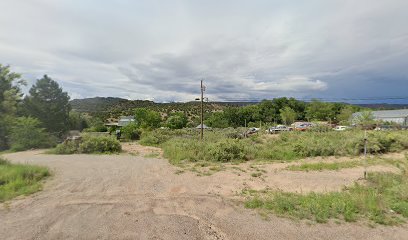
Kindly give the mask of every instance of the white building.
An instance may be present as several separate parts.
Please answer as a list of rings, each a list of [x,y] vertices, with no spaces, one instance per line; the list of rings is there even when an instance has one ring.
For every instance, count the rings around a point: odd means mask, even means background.
[[[389,110],[373,111],[371,112],[373,116],[374,120],[387,122],[391,122],[403,125],[404,126],[408,126],[408,109],[401,109],[397,110]],[[362,114],[362,112],[358,112],[353,114],[352,118],[355,119]]]

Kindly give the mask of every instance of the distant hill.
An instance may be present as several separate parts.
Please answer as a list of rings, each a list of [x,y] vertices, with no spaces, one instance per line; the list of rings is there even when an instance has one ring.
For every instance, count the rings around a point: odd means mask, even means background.
[[[70,101],[70,103],[73,109],[80,112],[95,112],[104,111],[108,108],[121,102],[125,102],[129,100],[120,98],[108,97],[94,97],[96,98],[75,99]]]
[[[80,112],[86,113],[93,116],[97,116],[103,119],[108,119],[110,118],[115,119],[122,115],[133,115],[135,108],[140,108],[142,107],[151,109],[161,113],[163,115],[167,115],[173,112],[183,112],[191,119],[196,118],[199,116],[201,108],[200,102],[196,101],[182,103],[178,102],[168,103],[156,103],[152,101],[144,100],[129,100],[120,98],[108,97],[94,97],[96,98],[75,99],[70,102],[73,110]],[[222,110],[230,106],[238,107],[255,104],[259,102],[210,102],[205,104],[204,112],[213,112]],[[388,109],[399,109],[408,108],[408,104],[355,104],[358,106],[375,110]]]
[[[129,100],[120,98],[108,97],[94,97],[96,98],[76,99],[70,101],[73,110],[80,112],[87,113],[90,115],[100,117],[104,119],[112,118],[116,118],[122,115],[133,115],[134,108],[140,108],[142,107],[154,110],[166,115],[172,112],[184,112],[189,118],[193,118],[199,116],[201,107],[200,102],[170,103],[156,103],[152,101],[144,100]],[[245,103],[233,102],[229,103],[217,102],[212,102],[210,103],[205,103],[205,112],[212,112],[221,110],[228,106],[243,106],[255,103]]]
[[[370,108],[376,110],[384,110],[401,109],[408,109],[408,104],[395,104],[379,103],[376,103],[372,104],[354,104],[354,105],[366,108]]]

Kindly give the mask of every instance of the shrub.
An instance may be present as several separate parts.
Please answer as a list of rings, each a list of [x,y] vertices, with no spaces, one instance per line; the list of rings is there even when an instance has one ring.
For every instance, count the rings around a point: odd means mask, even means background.
[[[86,153],[117,153],[121,151],[121,147],[120,142],[111,136],[102,136],[84,135],[82,139],[78,142],[72,141],[67,141],[59,145],[54,149],[53,153],[58,154],[63,154]]]
[[[229,139],[225,139],[223,140],[210,145],[209,147],[209,151],[208,151],[213,161],[224,162],[228,162],[234,160],[243,160],[245,159],[244,146],[239,140]]]
[[[141,130],[139,129],[138,128],[137,124],[133,123],[131,123],[127,125],[123,127],[122,126],[121,132],[123,137],[128,140],[136,140],[140,139],[141,134]]]
[[[44,128],[40,128],[40,121],[37,119],[29,117],[21,117],[16,120],[15,124],[12,128],[11,133],[11,146],[12,150],[18,151],[25,150],[33,148],[47,148],[55,145],[56,139],[47,133]]]
[[[174,113],[167,119],[166,124],[168,128],[173,129],[181,129],[185,127],[186,127],[188,120],[184,113],[180,112],[176,113]]]
[[[87,136],[85,135],[79,145],[79,152],[84,153],[117,153],[121,151],[121,146],[119,141],[114,138],[110,136],[93,136],[89,135]]]
[[[67,141],[61,144],[58,144],[52,152],[52,153],[59,154],[73,154],[78,152],[79,144],[79,142],[73,141]]]

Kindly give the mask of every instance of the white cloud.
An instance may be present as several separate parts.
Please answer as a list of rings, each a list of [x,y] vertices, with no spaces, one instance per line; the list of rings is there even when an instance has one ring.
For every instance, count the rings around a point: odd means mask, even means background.
[[[235,98],[268,98],[276,96],[351,97],[378,96],[403,93],[401,89],[408,88],[408,69],[403,65],[408,56],[408,30],[405,25],[408,20],[408,2],[404,0],[382,1],[361,0],[303,1],[208,1],[199,3],[195,1],[133,1],[29,0],[25,1],[1,0],[0,7],[3,11],[0,17],[0,50],[2,64],[9,64],[31,81],[46,73],[58,81],[74,97],[113,96],[137,99],[153,99],[161,101],[194,99],[199,89],[198,80],[203,77],[208,87],[207,93],[212,99]],[[366,85],[364,89],[355,89],[361,85]],[[377,81],[367,86],[367,81]]]

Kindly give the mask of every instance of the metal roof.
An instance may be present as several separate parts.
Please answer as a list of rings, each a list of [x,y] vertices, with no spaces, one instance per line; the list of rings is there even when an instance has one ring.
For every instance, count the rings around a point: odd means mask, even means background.
[[[132,116],[122,116],[118,122],[118,126],[122,127],[125,126],[126,126],[132,122],[136,121],[134,120],[136,119]]]
[[[408,117],[408,109],[400,109],[396,110],[389,110],[373,111],[371,112],[374,118],[404,118]],[[357,116],[361,115],[362,112],[358,112],[353,114],[353,117],[357,117]]]

